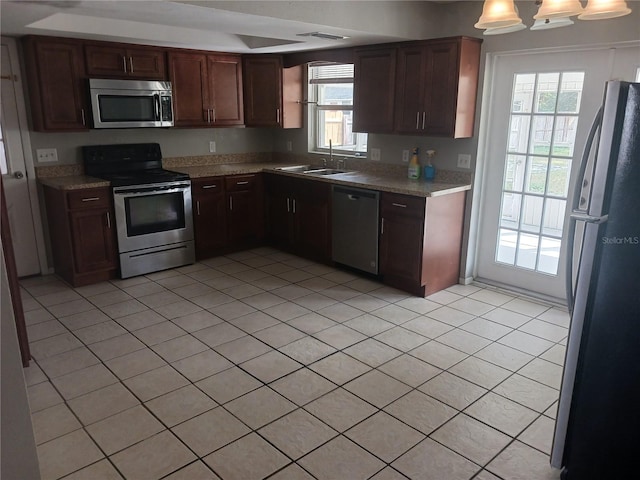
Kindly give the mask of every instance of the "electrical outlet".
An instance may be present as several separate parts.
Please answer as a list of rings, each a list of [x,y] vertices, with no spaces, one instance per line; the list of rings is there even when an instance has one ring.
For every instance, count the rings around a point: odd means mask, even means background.
[[[380,161],[381,157],[381,153],[380,149],[376,148],[372,148],[371,151],[371,160],[376,161]]]
[[[37,161],[41,163],[50,162],[58,162],[57,149],[53,148],[49,149],[37,149],[36,151],[37,157]]]
[[[209,144],[209,152],[211,153],[215,153],[216,151],[216,142],[214,141],[210,141]]]
[[[409,154],[410,154],[409,150],[403,150],[402,153],[402,161],[406,163],[409,162]]]
[[[458,154],[458,158],[457,165],[460,168],[470,169],[471,167],[471,155],[467,154]]]
[[[292,151],[292,141],[290,140],[288,140],[286,144],[287,151]]]

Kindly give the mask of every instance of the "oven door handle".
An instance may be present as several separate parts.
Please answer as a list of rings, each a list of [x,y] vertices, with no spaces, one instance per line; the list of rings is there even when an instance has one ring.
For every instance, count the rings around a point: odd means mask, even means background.
[[[152,194],[157,193],[169,193],[184,192],[191,189],[188,184],[187,186],[178,186],[156,187],[141,188],[125,189],[114,189],[114,196],[118,195],[121,196],[140,196]]]

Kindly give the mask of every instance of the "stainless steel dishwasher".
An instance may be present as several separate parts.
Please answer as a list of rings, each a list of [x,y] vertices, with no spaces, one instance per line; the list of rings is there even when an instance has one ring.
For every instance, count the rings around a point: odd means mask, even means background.
[[[379,213],[379,192],[375,191],[334,185],[332,189],[332,228],[333,232],[332,249],[332,258],[335,262],[374,274],[378,274],[378,235]]]

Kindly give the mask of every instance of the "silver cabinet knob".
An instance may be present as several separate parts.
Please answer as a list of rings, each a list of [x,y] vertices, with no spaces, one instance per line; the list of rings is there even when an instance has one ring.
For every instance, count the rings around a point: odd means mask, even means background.
[[[24,176],[23,172],[19,171],[17,171],[13,174],[16,179],[22,179]]]

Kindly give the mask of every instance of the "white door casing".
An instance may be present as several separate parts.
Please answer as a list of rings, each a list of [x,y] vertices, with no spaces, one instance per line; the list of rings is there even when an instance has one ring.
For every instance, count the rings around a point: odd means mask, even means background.
[[[640,64],[640,48],[635,44],[629,45],[608,46],[565,52],[553,51],[517,53],[489,54],[487,72],[489,91],[484,98],[483,124],[480,154],[484,156],[482,175],[477,241],[476,246],[475,278],[481,281],[528,291],[538,296],[554,300],[562,303],[564,299],[564,266],[565,244],[564,237],[560,248],[557,274],[541,273],[536,271],[533,264],[523,268],[503,262],[504,257],[497,261],[499,251],[498,233],[503,206],[502,196],[510,130],[510,120],[512,108],[512,94],[515,78],[522,79],[523,74],[558,72],[585,72],[577,127],[571,165],[571,187],[567,194],[571,195],[585,140],[595,114],[603,99],[605,81],[612,79],[635,80],[636,65]],[[564,209],[564,222],[557,222],[565,225],[569,212]],[[526,162],[532,160],[524,155],[519,160]],[[542,209],[541,195],[537,199]],[[562,205],[556,209],[562,214]],[[551,199],[558,206],[559,200]],[[526,184],[521,189],[526,193]]]
[[[1,42],[1,92],[0,101],[2,108],[0,120],[2,138],[0,156],[4,154],[2,176],[13,243],[17,270],[20,277],[48,272],[47,260],[38,199],[37,188],[29,135],[21,77],[15,40],[10,38],[2,37]]]

